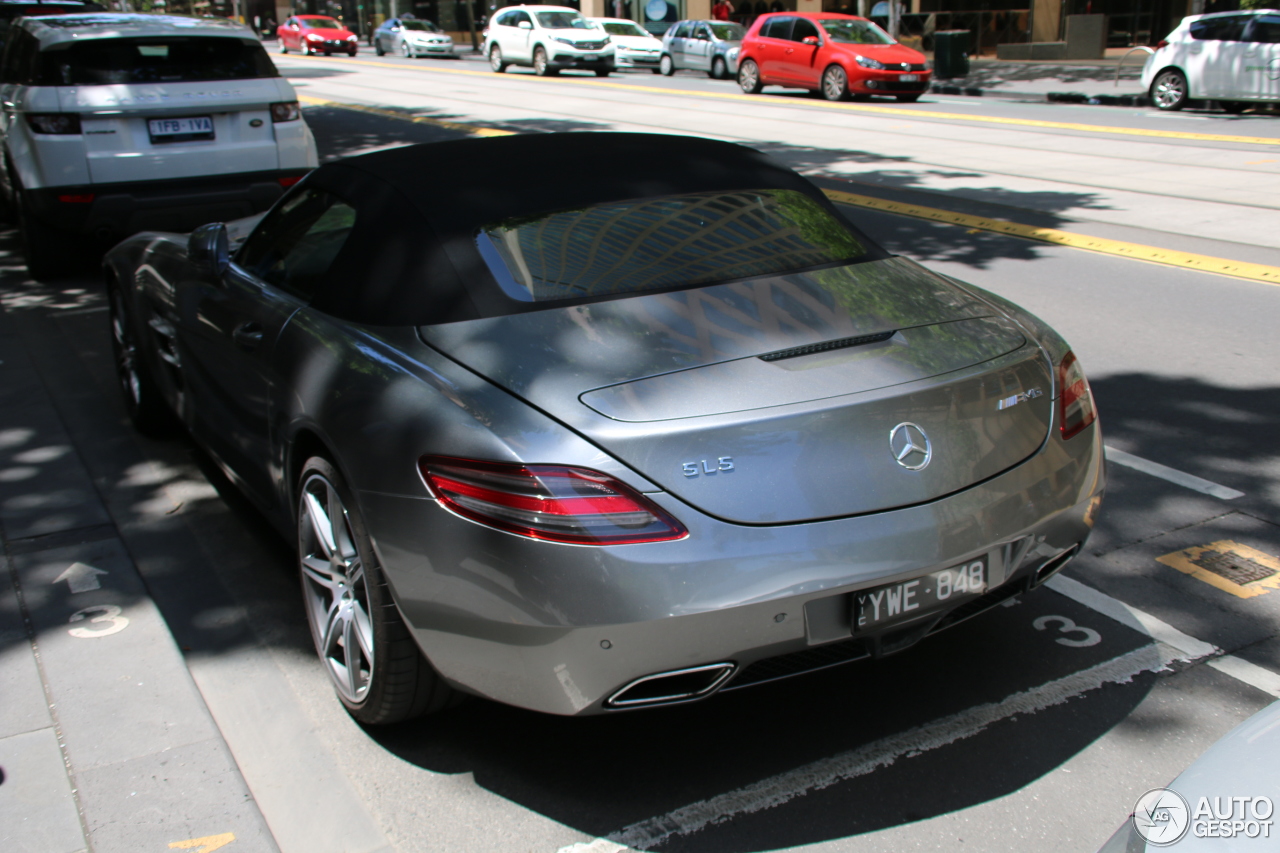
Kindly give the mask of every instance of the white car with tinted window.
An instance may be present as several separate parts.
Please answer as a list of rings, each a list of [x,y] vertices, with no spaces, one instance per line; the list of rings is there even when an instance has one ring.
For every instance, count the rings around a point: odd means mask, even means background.
[[[552,76],[566,69],[593,70],[597,76],[604,77],[615,69],[615,47],[608,35],[574,9],[555,6],[515,6],[498,11],[487,28],[484,49],[493,71],[501,73],[510,65],[532,66],[538,76]]]
[[[615,48],[615,64],[620,68],[650,69],[654,74],[659,73],[659,64],[662,53],[662,40],[631,20],[615,18],[590,18],[588,19],[608,35]]]
[[[297,97],[249,28],[222,19],[100,13],[21,18],[10,30],[0,67],[0,135],[5,163],[0,173],[0,189],[19,230],[29,269],[36,278],[60,274],[77,247],[92,243],[104,247],[143,230],[187,231],[207,222],[232,220],[267,210],[284,191],[318,164],[315,142],[301,115]]]
[[[1154,105],[1161,110],[1180,110],[1192,99],[1217,101],[1227,112],[1238,113],[1252,104],[1280,101],[1280,10],[1250,10],[1187,17],[1161,42],[1144,67],[1142,80]]]

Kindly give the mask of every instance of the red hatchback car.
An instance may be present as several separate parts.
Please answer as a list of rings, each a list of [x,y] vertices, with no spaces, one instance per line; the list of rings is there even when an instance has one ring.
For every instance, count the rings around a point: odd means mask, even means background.
[[[740,47],[738,81],[744,93],[756,94],[767,84],[820,91],[827,100],[865,99],[872,95],[894,96],[898,101],[914,102],[928,89],[931,73],[922,54],[898,43],[877,25],[864,18],[833,13],[775,13],[759,16],[745,37]]]
[[[327,16],[313,15],[296,15],[290,17],[278,27],[277,33],[281,52],[286,54],[292,49],[307,54],[323,53],[328,56],[335,52],[345,52],[352,56],[356,55],[358,47],[358,37],[335,19]]]

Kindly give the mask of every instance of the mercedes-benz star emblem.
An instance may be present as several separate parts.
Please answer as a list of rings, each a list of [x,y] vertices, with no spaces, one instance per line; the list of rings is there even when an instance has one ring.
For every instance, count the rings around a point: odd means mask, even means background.
[[[931,443],[923,429],[914,423],[904,422],[894,427],[890,434],[889,440],[891,452],[898,464],[909,470],[921,470],[930,463],[932,456]]]

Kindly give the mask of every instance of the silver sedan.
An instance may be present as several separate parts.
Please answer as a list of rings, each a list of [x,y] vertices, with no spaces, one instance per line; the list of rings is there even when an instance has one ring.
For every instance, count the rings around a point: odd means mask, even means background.
[[[745,35],[745,29],[740,25],[732,22],[687,20],[674,23],[664,35],[660,67],[661,73],[669,76],[682,69],[702,71],[714,79],[726,79],[737,76],[738,58],[741,41]]]
[[[152,434],[181,423],[296,547],[300,584],[317,652],[347,710],[366,724],[408,719],[471,694],[553,714],[580,715],[692,701],[790,675],[898,651],[1040,585],[1076,555],[1089,535],[1105,486],[1101,438],[1088,381],[1066,342],[1042,321],[998,297],[885,252],[844,218],[813,183],[754,150],[727,143],[661,134],[555,133],[442,142],[381,151],[321,165],[259,219],[205,225],[191,234],[143,233],[115,247],[104,261],[120,385],[134,424]]]
[[[455,58],[453,38],[440,30],[434,23],[424,20],[404,18],[392,18],[383,23],[374,33],[373,44],[377,56],[393,53],[408,57],[417,57],[425,54]]]

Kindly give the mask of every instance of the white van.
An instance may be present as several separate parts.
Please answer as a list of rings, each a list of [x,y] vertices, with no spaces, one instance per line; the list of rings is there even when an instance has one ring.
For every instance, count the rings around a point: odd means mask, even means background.
[[[0,65],[0,133],[5,161],[0,173],[0,191],[20,229],[29,270],[37,278],[59,274],[78,246],[107,246],[141,230],[185,231],[211,221],[235,219],[268,209],[280,194],[318,164],[315,140],[302,118],[296,95],[249,28],[221,19],[99,13],[22,18],[11,27]]]
[[[1160,43],[1144,68],[1142,79],[1154,105],[1161,110],[1180,110],[1191,99],[1215,100],[1228,112],[1239,112],[1254,103],[1280,102],[1280,10],[1250,10],[1187,17]]]

